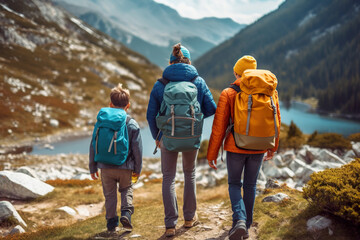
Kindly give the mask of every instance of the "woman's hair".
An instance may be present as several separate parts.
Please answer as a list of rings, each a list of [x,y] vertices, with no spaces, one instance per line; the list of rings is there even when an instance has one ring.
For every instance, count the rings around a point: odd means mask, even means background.
[[[190,64],[190,59],[189,59],[183,55],[182,51],[181,50],[181,44],[179,43],[175,45],[174,44],[172,54],[176,59],[171,61],[170,63],[183,63]]]
[[[110,97],[111,101],[114,106],[123,108],[127,106],[130,100],[130,93],[128,89],[123,89],[121,83],[119,83],[117,87],[115,87],[111,90]]]

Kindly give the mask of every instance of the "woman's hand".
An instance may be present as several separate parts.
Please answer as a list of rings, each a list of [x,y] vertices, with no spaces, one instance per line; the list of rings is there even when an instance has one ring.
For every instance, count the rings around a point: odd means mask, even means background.
[[[267,161],[272,159],[274,155],[274,152],[271,150],[267,150],[267,152],[265,156],[264,157],[264,161]]]
[[[208,163],[210,167],[216,170],[217,170],[217,165],[216,167],[217,162],[216,158],[215,160],[208,160]]]

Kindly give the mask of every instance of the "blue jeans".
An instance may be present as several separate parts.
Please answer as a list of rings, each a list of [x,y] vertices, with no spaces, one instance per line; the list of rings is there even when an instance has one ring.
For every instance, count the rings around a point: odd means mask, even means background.
[[[230,200],[231,202],[233,214],[233,223],[235,223],[239,220],[245,220],[247,228],[250,228],[253,220],[253,211],[256,192],[256,184],[259,172],[263,159],[264,154],[242,154],[230,152],[227,152],[227,157],[226,159],[227,163],[228,179]],[[241,180],[242,173],[244,170],[244,174],[243,183]],[[243,186],[243,198],[241,189]]]

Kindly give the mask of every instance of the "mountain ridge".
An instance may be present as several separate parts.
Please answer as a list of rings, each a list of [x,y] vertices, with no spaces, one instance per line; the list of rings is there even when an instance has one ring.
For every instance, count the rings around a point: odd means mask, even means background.
[[[356,56],[360,54],[358,46],[360,36],[356,27],[360,22],[359,13],[359,4],[351,0],[341,1],[336,0],[315,2],[307,0],[301,0],[297,1],[287,0],[276,10],[264,16],[252,24],[243,29],[233,37],[196,60],[194,64],[202,75],[206,78],[210,86],[219,89],[226,87],[232,80],[232,67],[238,58],[246,54],[252,55],[257,59],[259,68],[269,69],[275,73],[279,81],[278,87],[281,100],[288,101],[295,97],[303,99],[314,97],[319,100],[318,111],[335,113],[343,115],[347,114],[360,119],[360,79],[358,75],[360,62]]]
[[[186,41],[186,46],[192,54],[192,59],[195,59],[216,45],[230,37],[239,31],[244,25],[239,24],[228,18],[222,19],[211,17],[197,20],[181,17],[177,11],[165,5],[148,0],[140,1],[126,1],[118,2],[111,0],[90,2],[86,1],[77,1],[76,3],[66,0],[52,0],[57,4],[63,7],[89,24],[111,36],[124,44],[130,48],[140,53],[159,66],[164,67],[168,64],[168,56],[172,46],[178,42],[183,42],[183,40],[195,37],[203,42],[201,46],[191,41]],[[96,14],[96,18],[89,18],[88,13]],[[98,25],[100,19],[102,19],[105,25]],[[131,42],[133,37],[137,43]]]

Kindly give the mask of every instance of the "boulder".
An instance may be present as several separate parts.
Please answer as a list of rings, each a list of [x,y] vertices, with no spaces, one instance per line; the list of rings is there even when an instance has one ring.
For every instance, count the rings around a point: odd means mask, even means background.
[[[10,232],[9,235],[13,235],[23,233],[25,233],[25,230],[19,225],[15,226]]]
[[[302,168],[306,166],[307,164],[303,161],[299,159],[295,159],[289,164],[289,168],[294,172],[295,172],[300,168]]]
[[[360,158],[360,142],[359,142],[352,144],[352,149],[354,152],[356,156],[356,157]]]
[[[26,166],[23,166],[19,168],[15,171],[18,172],[23,173],[28,175],[34,178],[37,178],[38,180],[38,177],[35,171],[32,169]]]
[[[5,197],[13,199],[18,199],[23,200],[30,199],[34,199],[38,197],[43,196],[54,190],[54,187],[39,180],[35,178],[29,176],[23,173],[6,171],[0,171],[0,197]]]
[[[312,164],[310,165],[312,168],[319,169],[323,170],[331,168],[338,168],[342,166],[343,164],[331,162],[325,162],[317,160],[314,160]]]
[[[330,162],[337,163],[346,164],[346,162],[336,155],[332,153],[325,149],[322,149],[319,154],[319,159],[322,161],[326,162]]]
[[[280,188],[280,184],[275,180],[270,178],[269,177],[265,185],[265,188],[268,189]]]
[[[296,157],[294,151],[292,150],[288,150],[290,151],[286,151],[282,156],[282,159],[285,164],[287,165],[291,163]]]
[[[325,217],[318,215],[312,218],[307,221],[307,229],[309,232],[313,232],[325,229],[330,227],[332,223],[333,222],[329,219]]]
[[[295,173],[287,167],[285,167],[281,169],[281,173],[282,173],[281,177],[286,179],[291,178],[293,178],[295,175]]]
[[[273,159],[273,161],[277,167],[284,167],[285,165],[282,159],[281,155],[276,155]]]
[[[75,216],[77,214],[75,210],[74,209],[67,206],[63,206],[63,207],[58,208],[58,210],[63,211],[72,216]]]
[[[277,193],[277,194],[265,197],[262,201],[263,202],[273,202],[277,203],[282,201],[286,199],[290,199],[290,198],[287,194],[281,193]]]
[[[344,155],[343,160],[344,158],[344,161],[348,163],[352,161],[356,158],[356,154],[355,154],[354,150],[351,150],[347,151]]]
[[[0,222],[1,222],[11,217],[15,218],[18,223],[25,227],[27,227],[27,225],[18,213],[14,207],[10,202],[6,201],[0,201]]]

